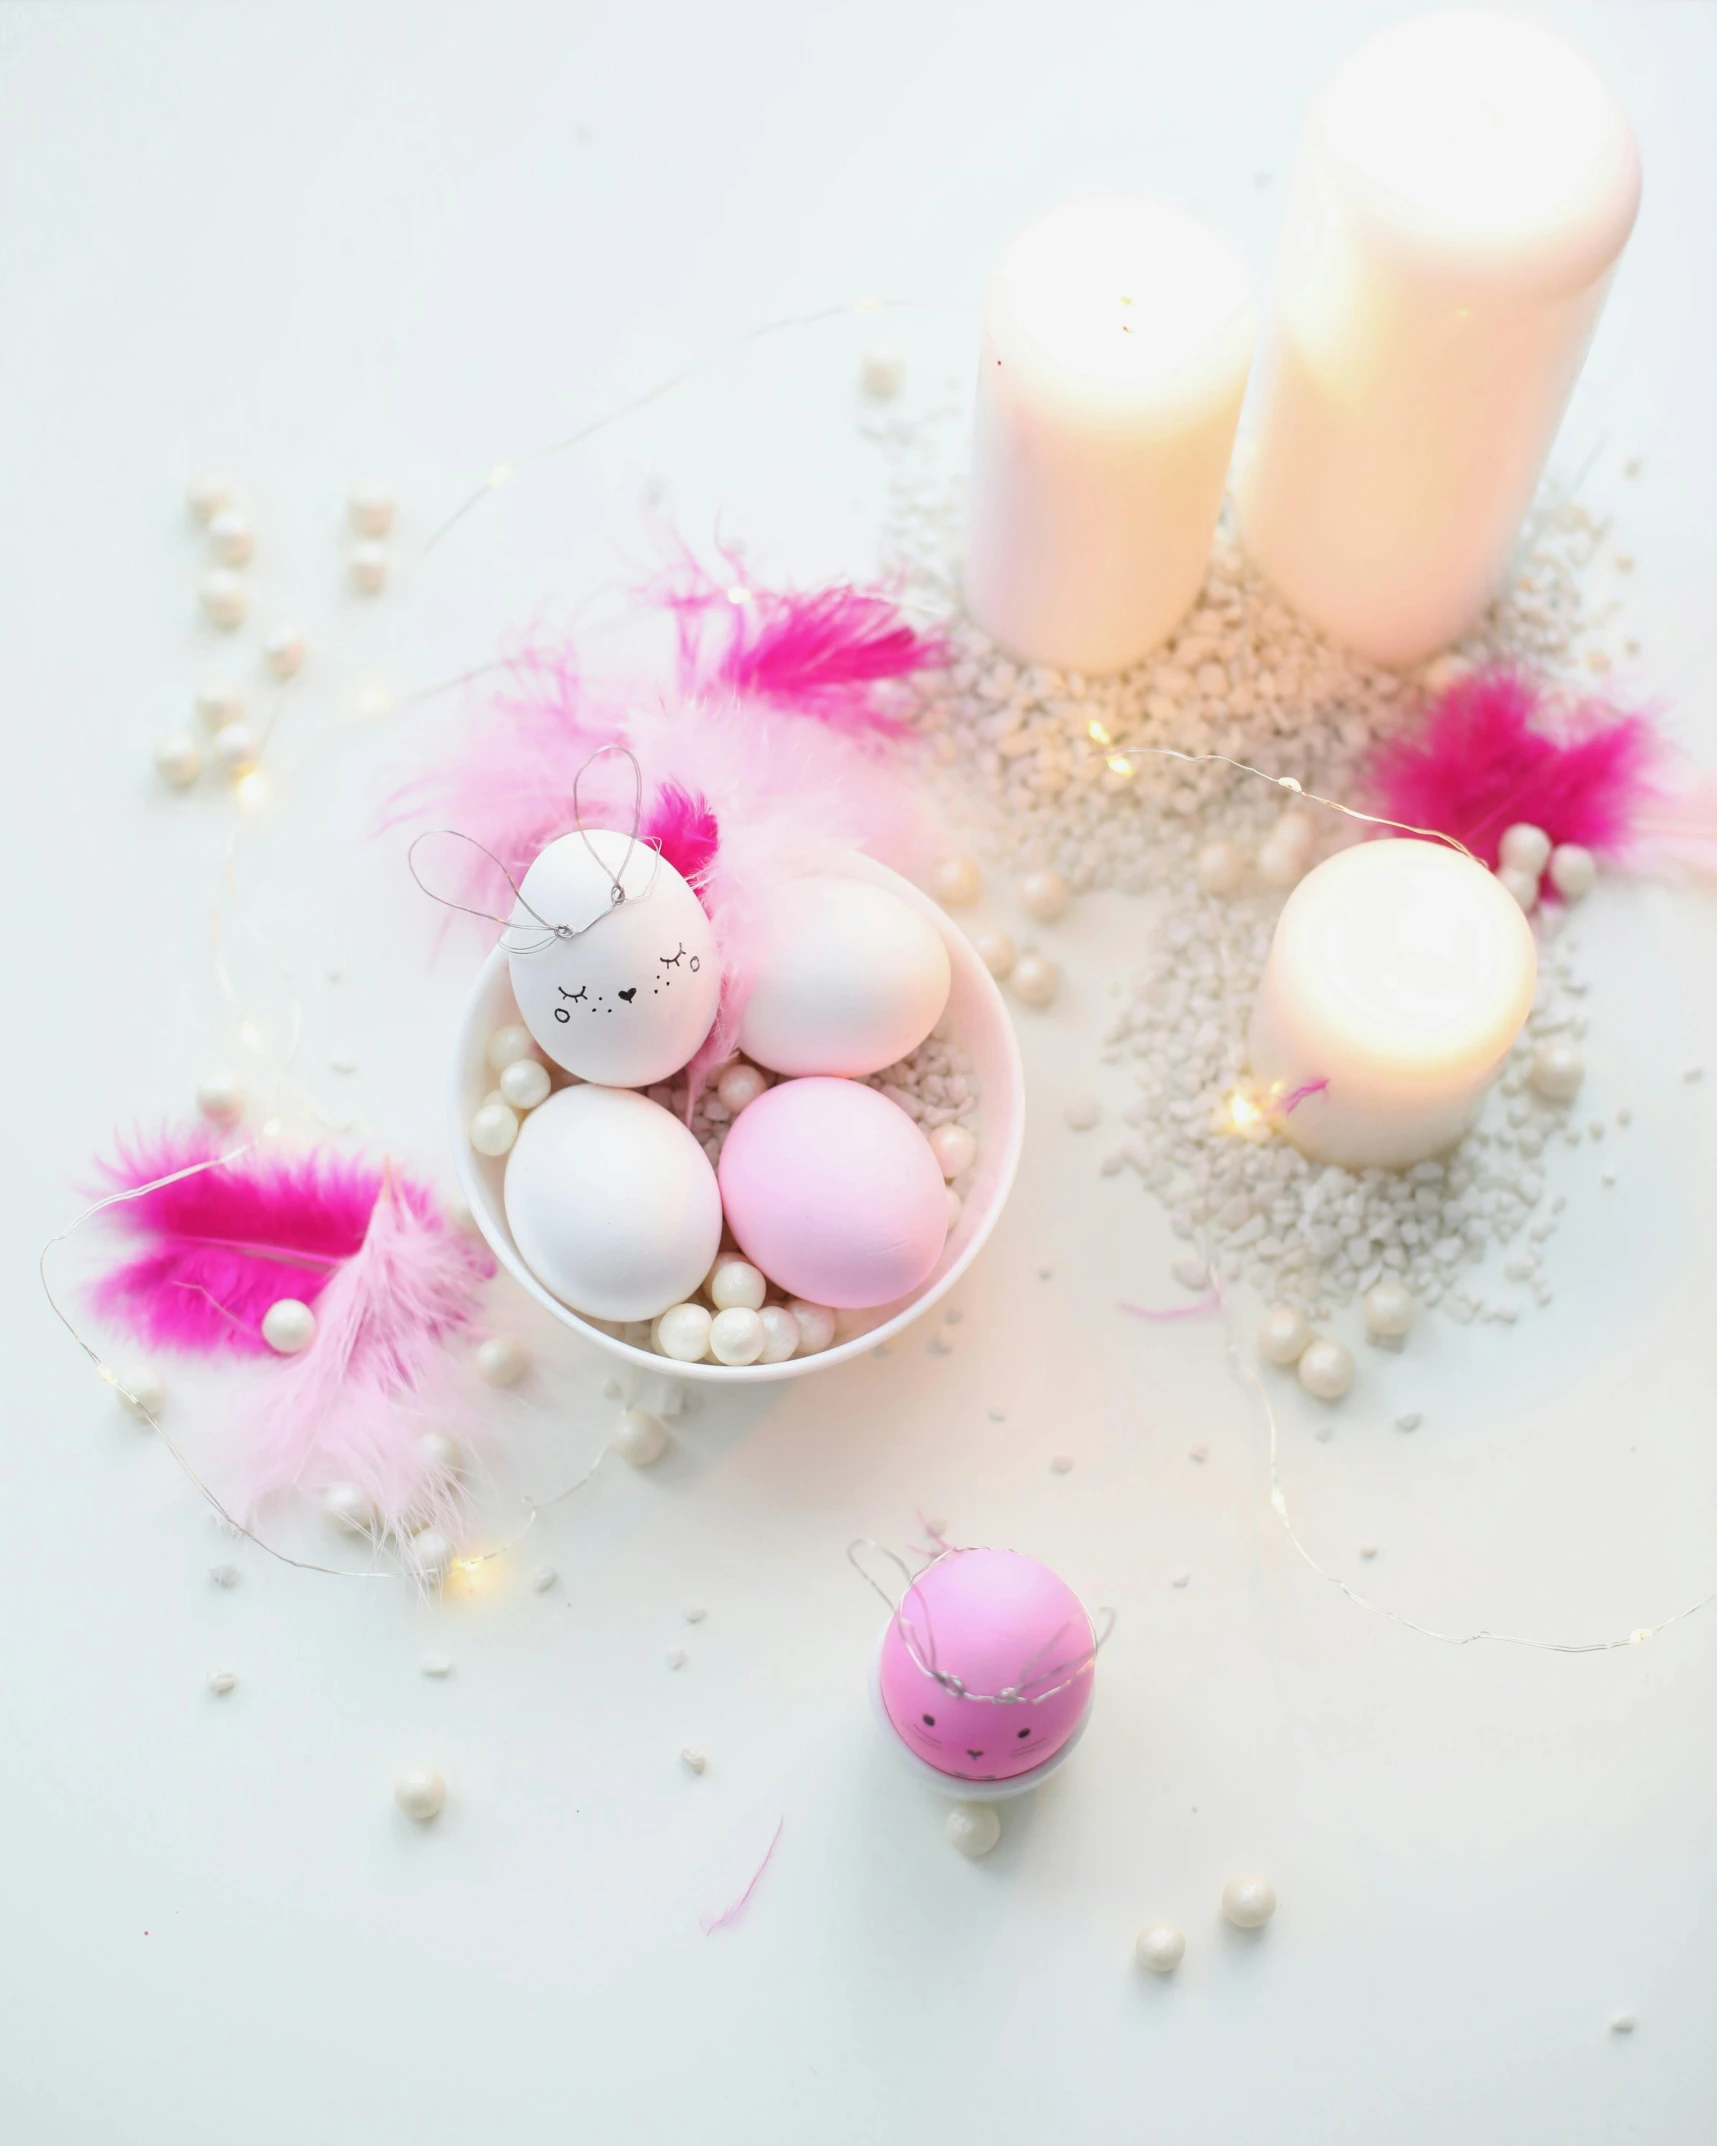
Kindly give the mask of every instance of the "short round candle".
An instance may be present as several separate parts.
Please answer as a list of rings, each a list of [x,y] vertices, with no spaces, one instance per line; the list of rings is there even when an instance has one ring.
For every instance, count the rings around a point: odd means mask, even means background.
[[[1469,1128],[1530,1012],[1536,984],[1536,950],[1530,926],[1514,899],[1482,865],[1443,844],[1393,838],[1360,844],[1325,860],[1301,881],[1281,912],[1250,1023],[1248,1063],[1285,1136],[1309,1158],[1348,1166],[1404,1167],[1442,1153]]]
[[[746,1257],[785,1293],[834,1308],[861,1309],[891,1303],[925,1283],[942,1253],[947,1233],[947,1200],[941,1169],[921,1132],[899,1107],[871,1088],[841,1079],[815,1077],[784,1082],[761,1095],[735,1120],[722,1150],[718,1180],[727,1222]]]
[[[1094,1692],[1096,1641],[1089,1616],[1071,1588],[1046,1566],[1020,1552],[986,1548],[950,1550],[912,1580],[884,1634],[878,1673],[883,1710],[908,1750],[939,1772],[964,1781],[1008,1781],[1045,1764],[1066,1746],[1084,1719]]]

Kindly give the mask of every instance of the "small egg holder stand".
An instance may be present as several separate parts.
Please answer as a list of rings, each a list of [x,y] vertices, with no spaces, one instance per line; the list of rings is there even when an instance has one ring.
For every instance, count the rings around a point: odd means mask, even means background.
[[[458,1032],[449,1100],[456,1175],[477,1226],[501,1266],[557,1321],[640,1372],[671,1379],[733,1384],[787,1380],[853,1360],[896,1335],[941,1299],[970,1266],[994,1227],[1017,1172],[1024,1132],[1024,1076],[1018,1044],[1001,992],[971,943],[932,900],[904,878],[864,854],[848,852],[830,861],[828,872],[885,887],[931,923],[947,946],[952,974],[945,1019],[981,1083],[981,1129],[976,1174],[962,1211],[929,1278],[906,1299],[845,1317],[852,1322],[841,1340],[822,1352],[777,1363],[739,1366],[677,1361],[627,1342],[609,1328],[580,1316],[549,1292],[524,1262],[507,1224],[503,1195],[505,1159],[478,1155],[467,1136],[469,1121],[493,1082],[484,1051],[494,1031],[518,1021],[505,946],[493,949],[475,980]]]

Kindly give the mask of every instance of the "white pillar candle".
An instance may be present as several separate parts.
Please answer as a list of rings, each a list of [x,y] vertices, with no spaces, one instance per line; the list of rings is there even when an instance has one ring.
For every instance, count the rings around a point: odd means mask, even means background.
[[[1088,672],[1113,671],[1141,658],[1170,632],[1195,599],[1205,574],[1254,341],[1254,313],[1245,265],[1214,232],[1189,216],[1150,200],[1106,199],[1066,206],[1029,227],[1003,255],[986,293],[975,421],[965,586],[969,611],[986,631],[1021,658]]]
[[[1640,196],[1638,153],[1624,113],[1587,60],[1549,32],[1503,14],[1453,9],[1400,24],[1370,41],[1341,66],[1315,107],[1302,145],[1263,348],[1259,422],[1244,444],[1235,482],[1243,539],[1257,565],[1295,607],[1331,634],[1385,664],[1412,664],[1454,641],[1475,622],[1498,585],[1581,364]]]
[[[1250,1023],[1249,1062],[1259,1099],[1287,1138],[1309,1158],[1348,1166],[1404,1167],[1442,1153],[1468,1129],[1529,1014],[1537,980],[1533,933],[1516,900],[1485,867],[1441,844],[1411,839],[1364,842],[1328,858],[1300,882],[1281,912]]]

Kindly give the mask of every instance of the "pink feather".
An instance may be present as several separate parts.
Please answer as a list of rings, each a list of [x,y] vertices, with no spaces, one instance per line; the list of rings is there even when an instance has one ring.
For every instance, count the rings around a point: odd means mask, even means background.
[[[1635,868],[1667,878],[1692,877],[1717,880],[1717,775],[1707,773],[1691,777],[1678,788],[1668,786],[1635,815],[1633,846],[1628,860]]]
[[[1619,713],[1596,699],[1555,707],[1536,683],[1518,670],[1495,666],[1457,680],[1434,702],[1423,726],[1382,746],[1367,772],[1375,808],[1392,819],[1456,837],[1489,866],[1496,866],[1500,837],[1510,825],[1526,821],[1543,829],[1553,843],[1577,843],[1612,859],[1626,854],[1644,809],[1658,794],[1652,778],[1663,754],[1662,740],[1646,715]]]
[[[705,798],[692,795],[672,780],[659,789],[641,823],[640,833],[644,841],[654,843],[664,859],[695,889],[700,889],[708,878],[719,847],[719,828]]]
[[[362,1246],[382,1174],[374,1164],[350,1156],[253,1150],[224,1166],[197,1169],[220,1155],[220,1143],[206,1127],[123,1142],[99,1171],[106,1190],[123,1193],[191,1169],[197,1171],[108,1209],[108,1219],[134,1248],[91,1291],[97,1311],[150,1346],[187,1353],[268,1353],[260,1332],[263,1313],[283,1296],[314,1304],[333,1276]]]
[[[384,1169],[362,1244],[328,1279],[319,1297],[315,1337],[302,1354],[283,1360],[271,1383],[256,1441],[245,1457],[243,1471],[248,1507],[282,1492],[352,1482],[374,1503],[381,1531],[404,1538],[407,1524],[450,1523],[460,1502],[458,1481],[435,1468],[423,1453],[423,1431],[444,1424],[455,1397],[456,1370],[444,1344],[469,1326],[477,1306],[477,1292],[493,1268],[474,1240],[446,1223],[422,1189],[389,1168]]]

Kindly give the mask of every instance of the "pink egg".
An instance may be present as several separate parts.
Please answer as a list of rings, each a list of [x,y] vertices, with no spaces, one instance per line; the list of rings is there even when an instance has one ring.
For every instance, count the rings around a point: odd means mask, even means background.
[[[1015,1551],[972,1547],[949,1551],[912,1581],[885,1633],[880,1662],[880,1691],[889,1721],[910,1751],[941,1773],[972,1782],[1008,1780],[1044,1764],[1067,1744],[1088,1711],[1094,1687],[1095,1639],[1089,1615],[1067,1584],[1040,1562]]]
[[[870,1308],[909,1294],[929,1277],[941,1255],[947,1235],[947,1197],[941,1171],[925,1137],[903,1111],[876,1091],[846,1079],[815,1077],[787,1081],[763,1093],[734,1121],[721,1154],[719,1182],[726,1219],[746,1257],[787,1294],[837,1308]]]

